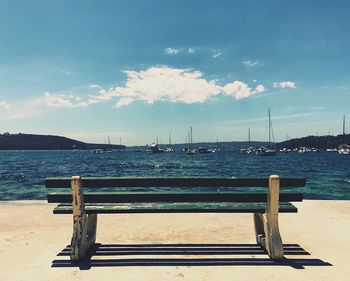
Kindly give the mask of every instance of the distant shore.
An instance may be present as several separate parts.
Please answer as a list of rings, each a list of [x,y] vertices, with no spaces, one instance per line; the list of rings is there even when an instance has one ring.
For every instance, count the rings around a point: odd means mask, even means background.
[[[5,133],[0,135],[0,150],[72,150],[77,149],[81,150],[96,149],[124,149],[127,147],[125,145],[105,144],[99,144],[87,143],[64,137],[60,136],[48,135],[22,134],[13,134]]]
[[[106,143],[102,144],[94,143],[87,143],[61,136],[49,135],[23,134],[24,133],[12,134],[5,132],[7,133],[0,134],[0,151],[3,150],[72,150],[76,149],[80,150],[105,149],[115,149],[117,150],[124,149],[128,146],[120,144],[110,144]],[[330,148],[336,148],[342,144],[350,144],[350,134],[345,135],[331,136],[309,136],[287,140],[280,142],[275,142],[273,145],[278,149],[286,148],[289,149],[293,149],[301,147],[315,148],[323,150]],[[194,145],[201,146],[217,146],[238,149],[249,146],[257,147],[269,144],[265,141],[223,141],[221,142],[200,142],[194,143]],[[184,143],[182,144],[174,144],[174,146],[188,146]],[[139,148],[145,146],[129,146],[132,147]]]

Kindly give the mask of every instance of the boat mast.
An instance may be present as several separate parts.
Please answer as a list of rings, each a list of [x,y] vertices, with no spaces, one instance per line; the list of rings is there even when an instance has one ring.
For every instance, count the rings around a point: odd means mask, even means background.
[[[248,142],[249,148],[251,145],[250,132],[250,128],[248,128]]]
[[[193,140],[192,137],[193,137],[192,132],[192,125],[190,128],[190,137],[191,151],[192,149]]]
[[[191,143],[190,138],[191,140],[190,135],[190,131],[188,134],[188,151],[192,150],[191,149]]]
[[[171,146],[171,133],[169,133],[169,146]]]
[[[268,113],[269,123],[269,144],[271,144],[271,122],[270,109],[268,109]]]
[[[343,117],[343,142],[345,145],[345,114]]]

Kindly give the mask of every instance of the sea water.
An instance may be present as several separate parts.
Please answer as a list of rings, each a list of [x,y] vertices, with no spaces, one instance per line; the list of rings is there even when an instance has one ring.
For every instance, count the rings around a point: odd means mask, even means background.
[[[258,156],[254,154],[242,155],[238,151],[222,150],[215,153],[187,155],[183,151],[155,154],[149,154],[144,149],[127,149],[120,152],[116,151],[109,153],[93,153],[89,151],[0,151],[0,200],[12,200],[45,199],[46,191],[44,184],[45,177],[56,177],[78,175],[84,176],[163,177],[177,177],[188,176],[199,177],[203,176],[214,177],[266,177],[272,174],[276,174],[282,177],[307,177],[307,185],[303,190],[307,199],[350,199],[350,155],[341,155],[337,153],[323,152],[316,153],[312,152],[301,154],[296,152],[288,153],[278,153],[273,156]]]

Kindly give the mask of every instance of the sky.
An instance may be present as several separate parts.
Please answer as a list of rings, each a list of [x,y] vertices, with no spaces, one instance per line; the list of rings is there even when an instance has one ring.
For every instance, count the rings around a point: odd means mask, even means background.
[[[123,1],[60,0],[36,1],[0,0],[0,132],[47,134],[61,135],[88,142],[102,143],[109,136],[112,142],[130,145],[143,145],[152,143],[158,138],[160,143],[167,143],[170,133],[173,143],[183,143],[191,125],[193,129],[193,141],[243,141],[248,139],[248,129],[250,127],[252,140],[266,141],[268,137],[268,124],[267,113],[270,108],[275,141],[311,135],[341,134],[343,114],[350,121],[350,32],[349,1],[268,0],[264,1],[131,0]]]

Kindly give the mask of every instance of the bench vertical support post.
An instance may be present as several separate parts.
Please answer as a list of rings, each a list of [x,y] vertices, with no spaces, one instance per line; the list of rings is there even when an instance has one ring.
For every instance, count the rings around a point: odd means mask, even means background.
[[[283,248],[282,240],[280,235],[278,222],[279,202],[279,197],[280,181],[279,176],[273,175],[269,177],[269,188],[267,197],[266,212],[263,216],[264,229],[265,235],[265,239],[264,243],[269,256],[274,259],[282,259],[284,255]]]
[[[263,218],[263,214],[259,213],[254,213],[253,215],[254,220],[254,224],[256,240],[257,244],[261,245],[261,246],[265,247],[262,240],[265,236]]]
[[[73,234],[71,242],[71,249],[70,256],[71,260],[77,261],[83,258],[87,252],[95,242],[96,236],[97,214],[93,214],[87,215],[85,211],[85,205],[82,187],[82,182],[80,176],[73,176],[71,179],[72,199],[73,219]]]

